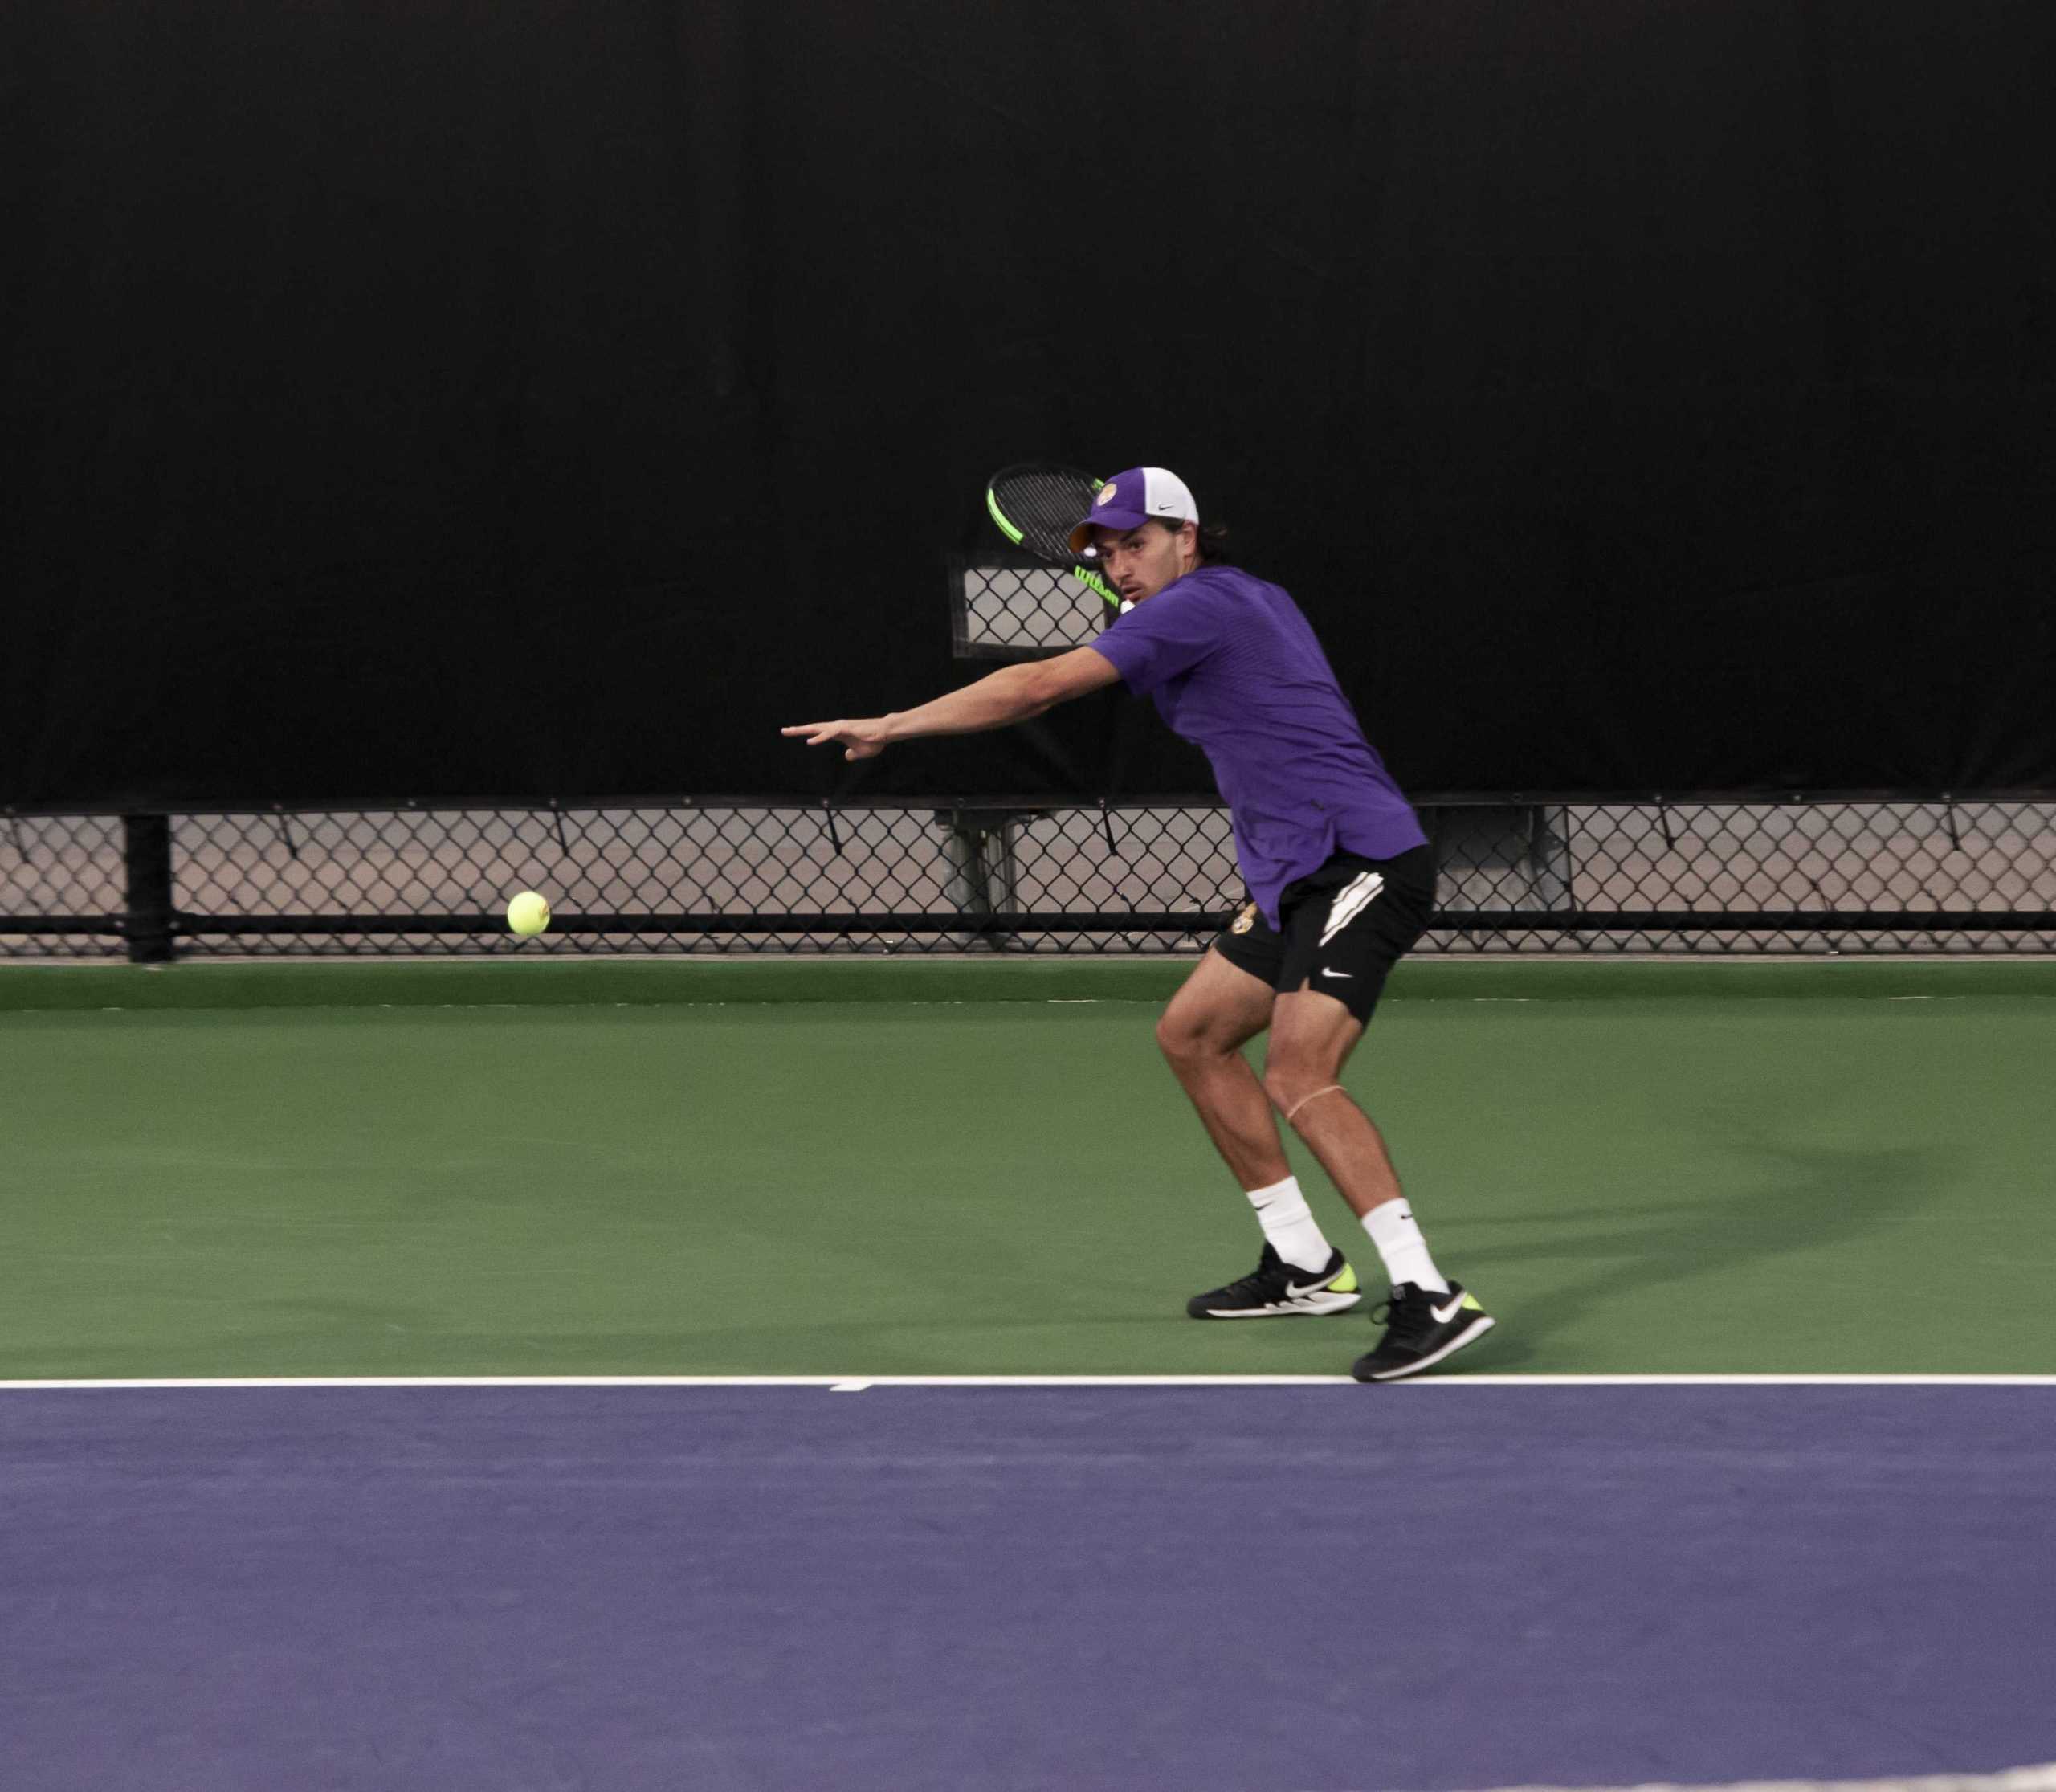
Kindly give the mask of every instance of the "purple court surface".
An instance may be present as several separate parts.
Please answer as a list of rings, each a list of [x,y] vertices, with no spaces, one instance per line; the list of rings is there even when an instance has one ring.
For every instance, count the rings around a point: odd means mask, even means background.
[[[1150,1788],[1442,1789],[1975,1773],[2056,1758],[2056,1388],[1843,1386],[806,1388],[283,1388],[0,1391],[0,1782],[23,1792],[597,1792]]]

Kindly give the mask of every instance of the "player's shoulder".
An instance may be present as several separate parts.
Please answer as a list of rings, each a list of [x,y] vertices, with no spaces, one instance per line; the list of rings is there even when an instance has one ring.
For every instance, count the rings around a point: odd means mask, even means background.
[[[1227,626],[1268,627],[1295,607],[1288,593],[1278,585],[1239,566],[1216,564],[1201,566],[1168,589],[1167,595],[1189,591],[1195,607],[1203,608]]]
[[[1165,594],[1182,594],[1203,601],[1218,603],[1244,602],[1266,594],[1279,593],[1279,588],[1242,568],[1218,563],[1201,565],[1176,582]]]
[[[1144,602],[1124,611],[1111,626],[1108,632],[1124,631],[1139,636],[1169,631],[1183,637],[1197,629],[1229,629],[1284,594],[1280,589],[1237,567],[1210,564],[1185,574]]]

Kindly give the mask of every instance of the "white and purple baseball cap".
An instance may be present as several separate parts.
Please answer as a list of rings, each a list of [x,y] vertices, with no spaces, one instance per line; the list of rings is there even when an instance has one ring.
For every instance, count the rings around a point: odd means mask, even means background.
[[[1092,510],[1072,529],[1069,540],[1073,553],[1082,552],[1090,543],[1091,529],[1098,526],[1124,532],[1153,518],[1174,525],[1200,520],[1195,500],[1188,487],[1177,476],[1163,468],[1146,467],[1128,469],[1108,480],[1096,492]]]

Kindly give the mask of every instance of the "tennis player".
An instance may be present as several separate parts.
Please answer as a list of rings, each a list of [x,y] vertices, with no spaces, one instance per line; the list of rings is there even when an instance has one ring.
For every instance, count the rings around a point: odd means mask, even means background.
[[[1435,872],[1420,821],[1367,740],[1310,626],[1286,591],[1225,562],[1219,532],[1203,528],[1190,490],[1165,469],[1138,467],[1107,480],[1071,537],[1074,552],[1091,546],[1128,606],[1094,644],[1042,661],[1013,665],[917,708],[879,717],[810,723],[781,730],[814,746],[840,742],[854,761],[912,737],[981,732],[1022,720],[1120,679],[1135,695],[1150,695],[1170,728],[1205,751],[1228,806],[1249,901],[1217,938],[1161,1017],[1156,1039],[1222,1157],[1253,1206],[1266,1240],[1255,1271],[1188,1303],[1193,1318],[1230,1319],[1342,1313],[1364,1299],[1354,1268],[1322,1231],[1287,1160],[1273,1108],[1303,1140],[1377,1248],[1390,1286],[1381,1341],[1352,1367],[1359,1381],[1394,1381],[1430,1369],[1492,1327],[1476,1298],[1437,1267],[1378,1129],[1338,1080],[1374,1010],[1390,968],[1418,940],[1432,913]],[[1267,1028],[1271,1033],[1261,1080],[1240,1049]]]

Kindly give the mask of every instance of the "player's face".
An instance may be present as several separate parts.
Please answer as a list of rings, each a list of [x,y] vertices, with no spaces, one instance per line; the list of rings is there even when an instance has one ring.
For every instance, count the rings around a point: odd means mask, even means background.
[[[1105,577],[1128,603],[1141,603],[1197,565],[1196,529],[1188,523],[1174,530],[1152,521],[1148,521],[1125,533],[1100,528],[1092,533]]]

